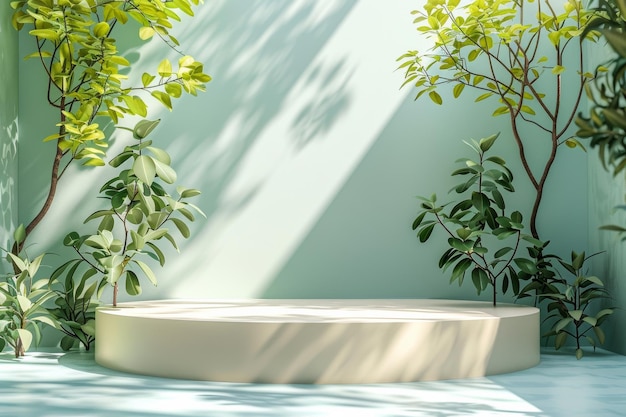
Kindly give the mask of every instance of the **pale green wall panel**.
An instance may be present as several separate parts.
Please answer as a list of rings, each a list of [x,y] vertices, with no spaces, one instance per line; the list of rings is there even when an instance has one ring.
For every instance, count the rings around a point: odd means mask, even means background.
[[[197,19],[187,19],[173,31],[187,52],[205,63],[205,70],[214,77],[206,93],[177,101],[171,114],[154,104],[148,117],[164,119],[153,138],[173,156],[181,184],[202,189],[204,193],[197,202],[209,218],[194,225],[191,239],[182,245],[181,255],[171,252],[157,288],[146,286],[142,298],[277,297],[410,297],[475,298],[475,291],[468,281],[462,288],[447,285],[448,279],[436,266],[442,246],[434,242],[421,246],[410,229],[417,207],[416,195],[438,192],[443,197],[454,181],[449,175],[457,158],[468,154],[461,141],[503,131],[497,149],[516,170],[519,191],[514,201],[527,208],[531,188],[519,169],[506,118],[491,118],[492,105],[474,102],[472,97],[438,106],[412,100],[413,91],[398,90],[403,78],[394,59],[408,49],[420,48],[409,11],[417,5],[403,1],[225,0],[207,2],[197,9]],[[559,160],[543,206],[541,224],[557,252],[568,253],[573,242],[582,251],[587,241],[587,187],[571,193],[568,181],[586,184],[586,156],[581,152],[568,152]],[[20,200],[25,218],[34,212],[33,198],[42,198],[49,163],[33,156],[33,149],[43,149],[38,141],[50,133],[40,130],[45,112],[33,62],[21,62],[21,97]],[[76,227],[94,208],[93,192],[83,187],[100,185],[106,171],[83,171],[78,181],[68,177],[46,223],[34,236],[39,251],[57,252],[66,227]],[[154,40],[129,54],[142,68],[154,67],[165,55],[175,60],[177,55]],[[30,42],[22,33],[20,46],[24,55]]]
[[[17,32],[11,27],[11,15],[12,10],[9,3],[5,1],[0,4],[0,248],[8,248],[17,223],[17,168],[18,124],[18,91],[17,87],[18,69],[18,47]],[[0,273],[7,272],[9,265],[2,260],[0,264]]]
[[[593,273],[603,280],[612,298],[605,303],[605,307],[617,307],[613,315],[609,318],[604,326],[607,335],[606,348],[626,355],[626,335],[623,331],[626,327],[626,242],[622,241],[623,236],[611,231],[605,231],[598,229],[603,225],[613,224],[622,226],[626,225],[626,211],[616,208],[616,206],[625,204],[626,184],[622,175],[615,177],[609,172],[603,168],[596,149],[589,155],[592,159],[589,165],[589,243],[591,253],[602,252],[593,259]],[[592,63],[602,63],[613,54],[608,47],[603,48],[601,43],[599,47],[589,48]]]

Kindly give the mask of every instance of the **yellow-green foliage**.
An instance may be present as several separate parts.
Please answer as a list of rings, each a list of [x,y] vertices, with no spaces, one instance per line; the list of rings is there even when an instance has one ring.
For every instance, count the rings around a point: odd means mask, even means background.
[[[171,98],[179,98],[183,91],[195,95],[212,78],[203,72],[203,65],[188,55],[180,58],[175,69],[169,60],[162,60],[154,75],[145,72],[142,77],[142,85],[128,86],[124,84],[127,78],[120,70],[130,67],[130,62],[118,51],[112,34],[116,26],[131,21],[138,23],[138,37],[145,41],[157,35],[172,47],[179,45],[177,39],[169,33],[173,21],[180,21],[180,12],[193,16],[192,4],[197,5],[200,0],[176,0],[165,2],[158,0],[107,1],[97,0],[21,0],[10,3],[14,10],[13,25],[18,30],[27,29],[36,40],[37,49],[26,57],[40,60],[48,77],[48,102],[59,110],[58,131],[46,137],[43,141],[56,141],[64,156],[73,160],[81,160],[84,165],[100,166],[105,164],[104,159],[108,141],[95,118],[103,117],[116,123],[126,115],[147,116],[147,106],[139,92],[148,92],[171,111],[172,105]]]

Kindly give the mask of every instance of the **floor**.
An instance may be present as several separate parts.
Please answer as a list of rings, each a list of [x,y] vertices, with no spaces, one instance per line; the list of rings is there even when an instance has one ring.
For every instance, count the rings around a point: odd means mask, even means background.
[[[544,416],[583,417],[626,416],[626,357],[602,351],[589,353],[579,362],[570,354],[544,351],[540,365],[531,369],[511,374],[474,379],[416,383],[365,385],[274,385],[242,384],[173,380],[124,374],[95,365],[92,354],[83,352],[63,353],[48,351],[29,353],[26,358],[15,360],[9,352],[0,354],[0,417],[167,417],[171,416],[208,417],[284,417],[288,416],[395,417],[423,416],[434,417],[463,416]]]

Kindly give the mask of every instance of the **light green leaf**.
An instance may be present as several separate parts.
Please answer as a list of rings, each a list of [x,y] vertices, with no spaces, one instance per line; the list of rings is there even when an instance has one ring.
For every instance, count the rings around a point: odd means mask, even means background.
[[[133,130],[133,137],[136,139],[143,139],[147,137],[158,125],[160,123],[160,119],[154,120],[149,120],[145,119],[138,122],[135,126]]]
[[[164,105],[168,110],[172,110],[172,106],[171,99],[169,95],[163,92],[159,91],[154,91],[150,94],[154,97]]]
[[[149,86],[151,82],[155,79],[155,76],[152,75],[144,72],[142,76],[142,83],[144,87],[145,87]]]
[[[10,252],[8,252],[8,254],[12,261],[18,268],[21,272],[27,270],[27,266],[25,262],[22,259]]]
[[[14,239],[16,243],[20,244],[24,241],[26,236],[25,232],[25,228],[23,224],[20,224],[16,229],[14,233]]]
[[[158,161],[162,163],[167,165],[171,165],[171,158],[169,154],[164,150],[156,147],[149,146],[145,148],[147,149],[146,150],[150,151]]]
[[[17,333],[18,333],[21,340],[24,351],[27,351],[30,347],[32,343],[33,339],[33,335],[32,334],[29,330],[25,329],[17,329]]]
[[[175,218],[170,218],[169,220],[173,222],[176,226],[184,238],[189,238],[190,234],[189,228],[188,227],[182,220]]]
[[[144,26],[139,29],[139,38],[143,40],[147,40],[154,36],[155,32],[155,31],[152,27],[148,26]]]
[[[177,187],[177,191],[181,197],[182,198],[188,198],[196,196],[201,194],[200,190],[194,189],[187,189],[181,186]]]
[[[133,260],[140,268],[144,273],[146,276],[154,286],[157,286],[157,279],[153,272],[148,265],[141,261],[137,260]]]
[[[142,291],[141,290],[141,286],[137,276],[133,271],[128,270],[126,273],[125,285],[126,291],[129,295],[134,296],[140,295]]]
[[[583,312],[582,310],[571,310],[573,311],[569,311],[568,313],[573,319],[577,321],[581,320],[581,319]]]
[[[110,26],[109,25],[106,21],[101,21],[103,22],[96,23],[93,27],[93,32],[96,38],[103,38],[107,36],[110,30]]]
[[[140,180],[145,184],[151,185],[156,175],[156,166],[154,160],[150,157],[145,155],[141,155],[136,158],[133,164],[132,170],[135,175]]]
[[[566,68],[560,65],[556,65],[552,68],[551,72],[556,75],[560,74],[564,72]]]
[[[30,35],[49,40],[55,42],[59,40],[59,35],[54,30],[50,29],[34,29],[29,32]]]
[[[175,170],[168,165],[163,163],[156,159],[153,160],[155,167],[156,171],[156,175],[165,182],[169,184],[173,184],[176,181],[177,177]]]
[[[52,318],[45,316],[36,316],[38,317],[33,317],[31,320],[39,322],[55,328],[58,328],[58,323],[55,322]]]
[[[163,77],[167,77],[171,75],[172,73],[172,69],[171,62],[167,59],[163,59],[160,63],[157,69],[158,74],[162,76]]]
[[[86,333],[86,334],[91,336],[95,336],[95,332],[96,322],[94,319],[89,319],[85,324],[81,325],[81,330]]]
[[[182,94],[182,85],[176,82],[171,82],[165,85],[165,92],[172,97],[177,98],[179,98]]]
[[[22,312],[26,312],[31,308],[33,304],[30,299],[22,295],[17,294],[16,298],[17,300],[19,305]]]

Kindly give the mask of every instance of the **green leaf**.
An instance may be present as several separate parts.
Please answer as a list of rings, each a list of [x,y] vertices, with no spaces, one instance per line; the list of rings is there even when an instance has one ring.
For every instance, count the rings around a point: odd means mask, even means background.
[[[151,83],[156,77],[148,73],[146,73],[144,72],[142,76],[142,83],[144,87],[146,87],[150,85]]]
[[[128,294],[132,296],[136,296],[141,294],[141,286],[137,276],[133,271],[127,270],[126,272],[125,287]]]
[[[35,36],[39,38],[46,39],[51,41],[56,42],[59,40],[59,36],[56,31],[55,31],[51,29],[34,29],[29,32],[30,36]]]
[[[156,166],[153,159],[151,157],[144,155],[139,155],[135,160],[133,164],[132,170],[139,180],[148,185],[151,185],[156,175]]]
[[[148,26],[144,26],[139,29],[139,38],[143,40],[147,40],[154,36],[156,32],[155,31],[152,27]]]
[[[152,90],[151,95],[163,104],[168,110],[172,110],[172,106],[171,99],[169,95],[163,92],[159,91],[153,91]]]
[[[503,256],[512,251],[513,251],[513,248],[509,247],[504,247],[495,252],[494,257],[495,258],[499,258]]]
[[[432,91],[428,93],[431,100],[432,101],[436,104],[441,105],[443,101],[440,95],[435,91]]]
[[[190,234],[190,232],[188,226],[181,220],[177,218],[170,218],[169,220],[173,222],[176,226],[184,238],[189,238]]]
[[[558,332],[555,339],[555,349],[557,350],[561,348],[565,343],[567,339],[568,334],[565,332]]]
[[[143,262],[138,260],[133,260],[140,268],[149,280],[154,286],[157,286],[157,279],[153,272],[149,266]]]
[[[584,353],[582,349],[581,348],[577,348],[575,353],[577,360],[580,360],[584,355]]]
[[[196,196],[201,194],[202,193],[198,190],[194,189],[187,189],[183,187],[177,187],[177,191],[182,198],[188,198]]]
[[[24,271],[27,270],[27,266],[25,262],[22,259],[10,252],[7,252],[8,256],[10,257],[12,261],[17,267],[20,271]]]
[[[435,223],[429,225],[424,227],[419,231],[418,235],[420,242],[424,243],[428,240],[431,235],[435,225]]]
[[[103,38],[107,36],[111,28],[110,28],[109,24],[105,21],[97,23],[93,26],[93,32],[96,38]]]
[[[29,330],[19,328],[21,329],[17,329],[17,332],[21,340],[24,351],[27,351],[30,347],[32,343],[33,339],[33,335],[32,334]]]
[[[554,328],[554,330],[558,333],[562,330],[568,325],[573,322],[573,319],[571,317],[567,317],[560,320],[556,324]]]
[[[463,282],[463,277],[467,269],[472,265],[472,261],[468,258],[463,258],[457,263],[453,269],[451,278],[451,282],[452,282],[457,279],[459,280],[459,285]]]
[[[172,73],[172,67],[171,62],[167,59],[163,59],[160,63],[157,69],[158,74],[162,76],[163,77],[167,77],[171,75]]]
[[[179,98],[182,94],[182,85],[176,82],[172,82],[165,85],[165,92],[172,97],[177,98]]]
[[[568,314],[575,320],[580,322],[583,312],[582,310],[571,310],[573,311],[569,311]]]
[[[587,323],[593,327],[595,327],[597,324],[597,320],[593,317],[589,316],[585,316],[583,319],[583,321]]]
[[[538,272],[535,263],[532,261],[528,259],[522,258],[517,258],[513,260],[520,270],[528,274],[533,275]]]
[[[16,297],[17,300],[20,308],[22,312],[26,312],[31,308],[33,304],[30,299],[22,295],[18,294]]]
[[[458,98],[461,94],[465,87],[465,84],[461,83],[457,84],[456,84],[453,89],[453,94],[454,98]]]
[[[147,137],[158,125],[160,123],[160,119],[154,120],[149,120],[145,119],[138,122],[135,126],[133,130],[133,137],[136,139],[143,139]]]
[[[600,344],[604,344],[605,340],[605,335],[602,329],[601,328],[596,326],[597,327],[593,327],[593,330]]]
[[[81,330],[86,333],[86,334],[91,336],[95,336],[95,331],[96,323],[95,319],[89,319],[85,324],[81,325]]]
[[[14,239],[16,243],[20,244],[24,241],[26,237],[25,228],[23,224],[20,224],[16,229],[14,232]]]
[[[492,135],[485,138],[480,139],[479,144],[479,146],[482,152],[486,152],[492,147],[499,135],[499,133],[497,133]]]
[[[488,98],[492,96],[494,94],[490,92],[487,93],[485,93],[479,96],[475,99],[475,102],[479,102]]]
[[[60,345],[61,349],[66,352],[71,350],[74,346],[76,340],[73,336],[65,335],[61,340]]]
[[[163,163],[156,159],[153,160],[155,167],[156,171],[156,175],[166,183],[172,184],[176,181],[177,177],[175,170],[168,165]]]
[[[567,146],[570,148],[574,148],[579,147],[584,151],[586,152],[586,149],[584,145],[579,141],[575,138],[570,138],[565,141],[566,146]]]
[[[160,248],[153,243],[151,242],[147,242],[146,244],[153,250],[156,257],[159,262],[160,266],[164,266],[166,259],[164,254],[160,249]]]
[[[151,147],[153,146],[149,146],[145,148],[145,149],[149,151],[154,155],[155,159],[162,163],[166,165],[171,165],[171,158],[169,154],[165,151],[159,148]]]
[[[551,72],[556,75],[560,74],[564,72],[566,68],[560,65],[556,65],[552,68]]]

